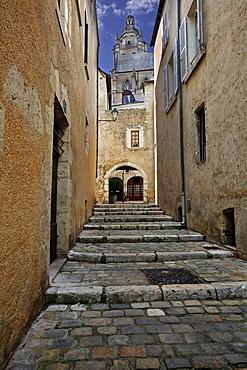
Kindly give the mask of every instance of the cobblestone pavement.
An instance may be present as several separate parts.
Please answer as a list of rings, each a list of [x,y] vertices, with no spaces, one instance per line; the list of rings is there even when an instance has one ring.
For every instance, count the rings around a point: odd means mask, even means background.
[[[22,342],[12,359],[7,369],[16,370],[53,369],[69,370],[91,370],[166,369],[230,369],[247,368],[247,299],[242,299],[234,300],[206,300],[162,301],[124,304],[58,305],[50,305],[37,319]]]
[[[46,308],[33,324],[13,356],[7,368],[9,370],[89,370],[224,369],[247,369],[247,262],[237,257],[234,249],[210,243],[204,240],[203,235],[182,228],[181,224],[172,221],[171,217],[164,215],[157,206],[130,204],[96,206],[94,214],[78,237],[76,245],[68,254],[68,260],[57,260],[51,265],[50,276],[50,286],[46,293]],[[164,270],[173,269],[183,269],[191,273],[200,280],[199,284],[185,282],[181,284],[150,283],[142,269]]]

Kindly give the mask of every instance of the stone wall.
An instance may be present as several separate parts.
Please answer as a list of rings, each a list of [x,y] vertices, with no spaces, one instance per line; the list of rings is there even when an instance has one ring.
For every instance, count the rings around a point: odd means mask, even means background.
[[[31,2],[27,1],[14,2],[3,1],[0,6],[0,16],[1,20],[0,35],[1,60],[0,67],[0,113],[1,195],[1,247],[0,324],[1,329],[0,350],[0,368],[4,368],[9,356],[29,325],[42,307],[49,278],[50,223],[51,201],[53,125],[57,107],[61,108],[57,118],[61,120],[60,113],[66,123],[63,127],[64,131],[63,153],[59,159],[58,170],[58,199],[57,206],[58,238],[58,256],[65,254],[73,244],[94,204],[95,175],[96,167],[95,155],[96,145],[96,114],[97,31],[95,8],[95,2],[83,1],[69,1],[65,16],[55,2],[35,0]],[[84,16],[86,10],[90,38],[89,63],[83,67],[84,48]]]
[[[149,81],[145,82],[145,103],[124,105],[116,107],[119,113],[116,121],[104,121],[112,119],[110,110],[105,110],[106,89],[105,86],[105,77],[101,74],[99,80],[99,99],[100,103],[99,108],[99,151],[98,176],[96,184],[97,188],[96,194],[98,203],[109,203],[109,178],[114,177],[115,172],[119,167],[128,166],[135,168],[140,176],[144,178],[144,202],[154,202],[155,197],[154,190],[154,142],[153,119],[153,81]],[[128,133],[131,128],[140,129],[140,139],[141,145],[137,148],[131,148],[129,144],[129,135]],[[124,190],[126,190],[127,182],[129,178],[129,174],[125,174],[124,183]],[[118,178],[122,178],[122,173]]]
[[[243,62],[246,58],[246,31],[246,20],[244,15],[246,11],[246,6],[243,2],[233,5],[231,1],[222,0],[217,2],[210,1],[202,1],[203,9],[203,30],[205,46],[190,65],[190,70],[182,83],[183,105],[184,146],[187,226],[205,234],[209,240],[229,244],[227,237],[229,230],[229,217],[234,218],[236,243],[229,243],[237,248],[238,253],[243,257],[247,258],[246,238],[247,226],[246,200],[247,194],[246,182],[247,156],[246,152],[247,132],[244,111],[246,104],[246,66]],[[162,29],[161,24],[157,35],[155,49],[156,83],[155,88],[157,108],[156,114],[158,138],[158,184],[160,205],[173,216],[177,217],[177,209],[181,200],[181,178],[179,148],[179,93],[175,98],[168,110],[164,111],[164,105],[162,93],[163,76],[162,72],[171,55],[174,39],[177,35],[176,22],[176,3],[172,1],[164,1],[164,10],[168,11],[169,40],[165,50],[161,54],[161,47]],[[198,113],[203,106],[205,113],[206,159],[199,161],[198,156],[199,137],[198,130]],[[191,0],[181,1],[181,22],[190,10]]]

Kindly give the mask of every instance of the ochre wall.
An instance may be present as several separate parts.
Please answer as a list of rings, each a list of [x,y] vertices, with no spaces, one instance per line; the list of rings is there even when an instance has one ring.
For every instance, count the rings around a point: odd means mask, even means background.
[[[68,29],[65,47],[56,12],[56,1],[21,1],[2,1],[0,5],[0,48],[1,52],[0,75],[0,111],[1,197],[1,248],[2,256],[0,266],[1,281],[0,288],[0,369],[4,366],[9,356],[29,325],[42,307],[44,299],[44,293],[48,285],[49,269],[52,150],[55,95],[62,107],[66,101],[67,109],[64,113],[68,123],[65,132],[64,152],[59,161],[58,204],[58,255],[64,255],[74,242],[93,206],[95,197],[95,177],[96,165],[95,161],[96,139],[96,100],[97,49],[98,45],[95,6],[93,1],[93,13],[89,1],[81,2],[82,27],[80,24],[75,1],[69,2],[68,15]],[[88,75],[83,65],[84,21],[85,8],[88,15],[90,42]],[[89,124],[88,129],[89,150],[85,149],[85,128],[86,116]]]
[[[247,191],[246,183],[247,177],[247,156],[246,152],[247,132],[245,115],[246,105],[246,58],[246,16],[246,5],[243,1],[233,5],[230,0],[212,1],[203,1],[203,15],[204,37],[206,48],[206,53],[201,59],[191,74],[182,85],[183,97],[183,112],[186,200],[191,199],[191,210],[187,208],[187,226],[205,234],[209,240],[213,240],[220,243],[224,241],[223,231],[225,228],[223,210],[234,207],[236,247],[239,254],[247,259],[247,211],[246,207]],[[169,39],[167,47],[161,57],[160,52],[160,36],[158,36],[154,52],[156,60],[155,65],[161,60],[159,67],[155,73],[157,80],[155,91],[156,96],[157,110],[156,114],[158,135],[158,191],[160,205],[173,216],[177,216],[178,197],[181,200],[179,146],[179,109],[178,98],[167,113],[164,112],[162,85],[162,71],[171,54],[174,38],[177,34],[176,10],[176,3],[170,0],[165,2],[165,6],[168,10],[169,18]],[[197,142],[196,123],[196,111],[203,103],[205,108],[206,136],[206,161],[198,163],[196,159]],[[187,13],[191,4],[191,0],[181,1],[181,22]],[[169,186],[163,186],[166,179]]]

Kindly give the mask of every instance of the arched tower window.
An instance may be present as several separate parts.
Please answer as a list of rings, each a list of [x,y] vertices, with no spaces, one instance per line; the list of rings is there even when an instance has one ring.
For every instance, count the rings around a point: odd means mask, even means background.
[[[122,104],[129,104],[135,102],[135,98],[131,91],[126,90],[126,92],[125,90],[122,94]]]
[[[122,84],[122,89],[123,91],[127,90],[131,90],[132,88],[132,84],[130,80],[129,79],[125,79],[127,80]]]

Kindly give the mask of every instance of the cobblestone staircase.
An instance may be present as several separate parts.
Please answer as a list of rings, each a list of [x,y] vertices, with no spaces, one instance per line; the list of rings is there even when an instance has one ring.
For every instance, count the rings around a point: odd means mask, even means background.
[[[218,245],[207,242],[201,234],[183,228],[181,224],[165,214],[158,206],[138,203],[96,205],[93,214],[78,237],[76,245],[68,254],[68,258],[58,273],[54,277],[48,290],[46,296],[47,303],[63,303],[74,304],[79,302],[86,303],[103,302],[114,303],[168,300],[199,299],[219,299],[239,297],[247,297],[247,274],[246,263],[235,256],[233,251]],[[152,277],[147,275],[152,269]],[[188,273],[193,275],[188,279]],[[200,279],[196,283],[194,279]]]

